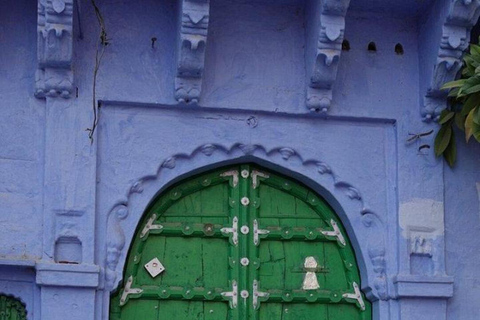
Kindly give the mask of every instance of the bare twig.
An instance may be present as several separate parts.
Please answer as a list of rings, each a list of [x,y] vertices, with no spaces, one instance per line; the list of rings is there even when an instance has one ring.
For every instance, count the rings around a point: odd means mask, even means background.
[[[407,140],[407,142],[412,142],[417,140],[421,138],[429,135],[433,133],[434,131],[435,130],[430,130],[430,131],[417,134],[409,133],[409,137],[410,136]]]
[[[96,17],[100,27],[100,33],[96,48],[95,59],[95,63],[93,77],[92,100],[93,116],[93,120],[92,127],[86,129],[89,133],[89,138],[93,144],[93,138],[96,128],[98,124],[99,116],[98,110],[99,106],[96,102],[96,89],[97,77],[101,64],[102,59],[104,55],[106,46],[109,44],[109,39],[108,39],[105,25],[103,17],[98,7],[95,2],[95,0],[91,0],[91,3],[95,11]]]

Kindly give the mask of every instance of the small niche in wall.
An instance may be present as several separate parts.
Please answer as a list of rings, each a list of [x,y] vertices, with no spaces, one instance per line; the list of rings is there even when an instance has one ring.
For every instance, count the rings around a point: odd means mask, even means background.
[[[82,263],[82,244],[80,240],[76,237],[72,236],[65,236],[58,238],[55,244],[55,262],[59,263],[72,264],[78,264]]]
[[[433,276],[434,272],[433,262],[431,257],[426,255],[412,254],[410,257],[410,266],[411,274],[414,275]]]
[[[368,45],[367,50],[370,52],[376,52],[377,50],[377,48],[375,42],[370,42]]]
[[[433,249],[433,240],[422,235],[414,234],[410,240],[411,251],[410,256],[410,271],[412,275],[416,275],[431,276],[434,274]]]
[[[342,51],[350,51],[350,44],[348,40],[344,39],[342,43]]]

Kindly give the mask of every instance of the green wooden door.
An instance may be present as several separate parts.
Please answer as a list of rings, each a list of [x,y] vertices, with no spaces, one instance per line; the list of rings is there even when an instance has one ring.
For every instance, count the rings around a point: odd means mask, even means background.
[[[0,320],[27,320],[27,313],[24,304],[19,300],[7,295],[0,294]]]
[[[150,206],[137,231],[128,258],[121,288],[112,296],[110,320],[172,320],[267,319],[298,320],[305,319],[328,320],[341,320],[371,319],[371,306],[359,289],[360,279],[352,247],[338,218],[324,200],[307,188],[289,179],[252,165],[243,165],[219,170],[193,178],[166,191]]]

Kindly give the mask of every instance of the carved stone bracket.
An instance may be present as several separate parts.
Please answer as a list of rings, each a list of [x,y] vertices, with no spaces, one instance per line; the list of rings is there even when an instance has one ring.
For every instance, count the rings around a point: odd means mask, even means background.
[[[180,102],[189,103],[198,103],[200,97],[204,67],[206,45],[209,21],[209,0],[181,0],[180,15],[180,23],[178,40],[177,59],[177,72],[175,80],[175,99]]]
[[[54,97],[60,96],[64,98],[68,98],[72,95],[73,89],[72,55],[73,49],[73,0],[38,0],[38,7],[37,36],[37,51],[38,65],[36,73],[36,78],[35,95],[37,98]]]
[[[340,58],[345,26],[345,16],[351,0],[326,0],[324,1],[316,0],[316,6],[313,10],[315,16],[311,17],[308,28],[311,35],[309,38],[310,46],[307,46],[309,52],[306,55],[306,60],[308,81],[306,103],[307,107],[311,110],[326,113],[330,107],[332,100],[332,89],[337,76],[337,71]]]
[[[446,99],[449,92],[440,89],[445,83],[454,80],[458,72],[462,66],[462,56],[464,52],[468,47],[471,29],[476,23],[480,14],[480,0],[452,0],[449,6],[449,10],[442,27],[442,33],[438,52],[431,81],[428,88],[425,96],[421,113],[423,120],[427,122],[434,121],[438,121],[441,111],[446,108]]]

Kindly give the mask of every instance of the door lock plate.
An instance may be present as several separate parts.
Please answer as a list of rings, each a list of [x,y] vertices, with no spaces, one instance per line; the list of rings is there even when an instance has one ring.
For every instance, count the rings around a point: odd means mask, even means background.
[[[145,268],[151,276],[153,278],[154,278],[160,274],[165,270],[165,268],[159,260],[158,258],[153,258],[153,259],[146,264],[145,263]]]

